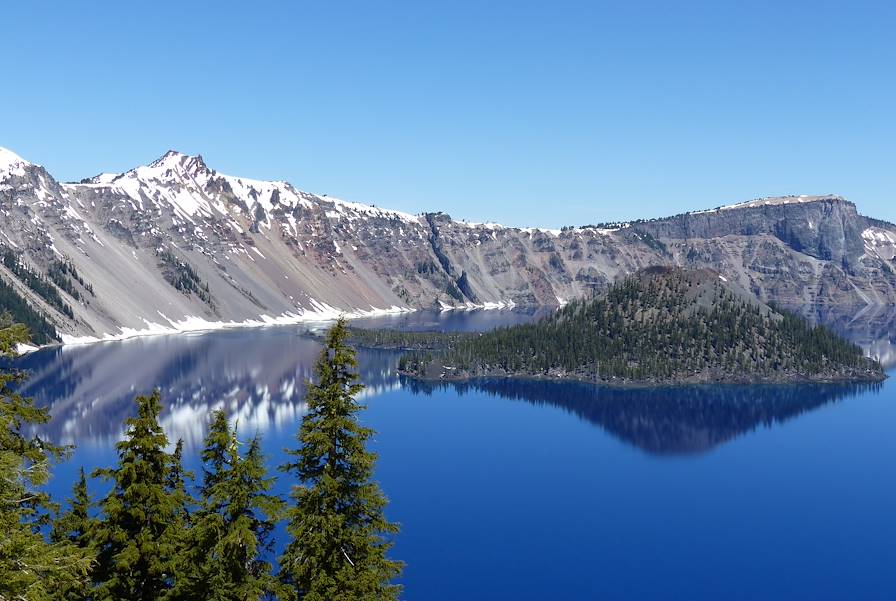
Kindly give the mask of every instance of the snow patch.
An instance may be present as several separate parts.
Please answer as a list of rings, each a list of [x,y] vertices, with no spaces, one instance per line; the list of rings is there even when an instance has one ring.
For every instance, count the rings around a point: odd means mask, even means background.
[[[124,327],[116,334],[104,334],[98,337],[92,336],[74,336],[61,334],[62,345],[79,345],[100,342],[125,340],[131,338],[241,328],[262,327],[282,325],[294,325],[302,323],[334,321],[340,317],[351,319],[399,314],[414,311],[410,308],[395,306],[383,309],[372,307],[368,310],[362,309],[342,310],[325,303],[310,298],[311,309],[301,309],[297,312],[287,312],[277,316],[261,314],[258,318],[241,321],[210,321],[198,316],[187,316],[179,320],[170,319],[161,312],[157,313],[168,325],[143,319],[146,327],[141,329]]]
[[[690,212],[693,215],[719,212],[718,211],[781,205],[798,204],[827,201],[842,201],[846,199],[836,195],[789,195],[791,196],[769,197],[763,197],[739,203],[723,206],[713,209]]]
[[[12,175],[21,176],[25,176],[25,167],[32,164],[23,159],[18,155],[10,150],[0,147],[0,178],[5,178]]]
[[[511,309],[517,305],[510,299],[507,300],[495,301],[489,301],[482,303],[475,303],[469,302],[457,305],[451,305],[439,300],[440,309],[442,312],[456,310],[466,311],[471,310],[484,310]]]

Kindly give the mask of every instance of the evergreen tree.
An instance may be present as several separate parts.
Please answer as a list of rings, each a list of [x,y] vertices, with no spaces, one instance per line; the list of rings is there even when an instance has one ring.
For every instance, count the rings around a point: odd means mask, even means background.
[[[79,470],[79,478],[72,490],[72,497],[67,500],[69,508],[54,521],[51,537],[52,540],[57,542],[67,540],[85,548],[89,546],[97,523],[96,519],[90,516],[90,511],[93,505],[92,499],[90,497],[85,473],[83,467]]]
[[[274,479],[268,478],[258,439],[252,440],[244,457],[240,456],[236,432],[230,428],[224,411],[215,411],[202,455],[204,477],[201,492],[201,505],[195,516],[187,556],[186,576],[176,586],[177,598],[217,601],[243,601],[263,598],[277,591],[278,581],[272,574],[272,565],[260,557],[272,548],[271,534],[282,510],[283,502],[269,493]]]
[[[68,542],[84,550],[92,556],[95,552],[93,541],[99,521],[90,515],[93,502],[89,494],[85,473],[82,466],[79,473],[79,478],[73,487],[72,497],[68,499],[68,509],[57,517],[53,524],[51,535],[51,540],[56,543]],[[78,582],[57,591],[55,598],[68,601],[83,601],[89,599],[91,594],[91,587],[89,582]]]
[[[38,601],[50,599],[58,592],[86,586],[91,562],[91,554],[68,541],[48,542],[39,530],[47,521],[46,515],[49,499],[37,489],[48,481],[50,464],[63,456],[63,449],[49,444],[37,437],[26,436],[21,429],[27,426],[48,421],[48,411],[36,407],[31,399],[25,398],[14,391],[26,376],[20,371],[4,368],[0,372],[0,599],[23,599]],[[29,340],[27,329],[21,325],[11,325],[7,317],[0,317],[0,355],[5,361],[16,357],[16,346]]]
[[[327,335],[325,346],[316,367],[317,384],[309,384],[306,400],[308,407],[297,436],[301,448],[289,452],[296,460],[280,467],[303,484],[293,488],[288,527],[290,540],[280,562],[282,580],[290,589],[286,598],[307,601],[378,601],[397,598],[401,587],[391,583],[400,574],[403,564],[385,557],[391,546],[390,536],[398,533],[398,527],[385,519],[383,511],[387,501],[372,477],[376,456],[364,447],[374,432],[358,423],[357,414],[362,408],[353,398],[364,388],[357,381],[355,351],[345,343],[347,332],[344,319],[340,319]]]
[[[99,583],[95,597],[98,601],[115,600],[151,601],[163,598],[172,587],[179,552],[185,531],[183,516],[184,500],[177,488],[179,480],[182,488],[182,469],[174,456],[165,451],[169,442],[158,421],[161,408],[159,391],[155,391],[151,396],[137,396],[138,415],[128,419],[125,439],[117,444],[119,458],[118,467],[96,471],[98,475],[112,481],[113,488],[101,503],[103,519],[96,536],[99,564],[95,575]]]
[[[406,373],[426,378],[443,376],[454,378],[515,375],[571,377],[590,381],[623,382],[808,380],[879,380],[884,378],[880,364],[864,356],[863,350],[823,327],[814,327],[797,315],[760,304],[753,298],[733,292],[716,273],[704,270],[690,271],[659,267],[647,269],[612,286],[605,295],[588,301],[574,300],[539,322],[500,328],[484,333],[395,332],[360,329],[351,331],[352,340],[362,344],[412,350],[400,359],[399,368]]]
[[[190,510],[194,502],[186,488],[186,481],[193,479],[193,473],[183,470],[183,451],[184,443],[181,438],[175,445],[175,449],[171,457],[170,468],[166,480],[166,487],[177,505],[176,520],[179,526],[185,530],[190,526]],[[187,537],[182,537],[181,543],[185,543]]]

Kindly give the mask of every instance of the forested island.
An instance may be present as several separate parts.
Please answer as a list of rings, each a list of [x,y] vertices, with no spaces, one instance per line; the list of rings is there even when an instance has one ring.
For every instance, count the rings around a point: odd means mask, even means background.
[[[515,377],[581,380],[620,386],[692,383],[755,383],[877,381],[885,379],[881,364],[865,356],[860,348],[822,326],[813,326],[799,316],[762,303],[714,271],[651,267],[621,281],[600,298],[573,301],[539,322],[496,329],[485,333],[450,333],[352,329],[351,338],[356,345],[406,350],[398,367],[403,375],[426,380],[461,380],[483,377]]]

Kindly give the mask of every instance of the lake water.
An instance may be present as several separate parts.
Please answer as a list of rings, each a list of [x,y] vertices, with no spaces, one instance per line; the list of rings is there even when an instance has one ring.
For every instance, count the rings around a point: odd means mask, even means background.
[[[490,381],[434,387],[401,380],[395,373],[396,353],[364,350],[359,355],[367,408],[362,419],[379,432],[372,443],[380,457],[376,476],[390,500],[388,516],[403,525],[392,555],[408,564],[402,581],[408,601],[567,599],[896,599],[896,380],[877,385],[716,386],[614,390],[577,383]],[[284,461],[283,447],[292,447],[303,408],[304,379],[309,378],[320,346],[292,326],[149,338],[40,351],[21,361],[33,373],[25,391],[52,409],[53,420],[41,432],[51,440],[78,445],[71,460],[59,467],[50,489],[60,500],[67,495],[78,469],[112,465],[124,418],[131,414],[133,396],[159,386],[167,407],[161,422],[172,439],[184,438],[193,469],[210,411],[221,406],[236,418],[243,436],[260,432],[272,467]],[[514,311],[407,315],[367,323],[419,329],[483,329],[538,317]],[[889,363],[893,356],[894,315],[822,315],[813,316],[825,320]],[[280,480],[277,489],[285,494],[290,483]]]

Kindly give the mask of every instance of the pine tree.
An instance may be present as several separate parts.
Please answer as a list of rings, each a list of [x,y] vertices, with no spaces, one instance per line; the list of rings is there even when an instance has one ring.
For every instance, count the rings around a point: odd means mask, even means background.
[[[57,517],[53,524],[51,539],[56,542],[68,540],[79,546],[89,547],[98,521],[89,515],[93,502],[89,494],[85,472],[82,466],[79,472],[79,478],[72,490],[72,497],[68,499],[68,509]]]
[[[186,577],[176,586],[176,597],[217,601],[243,601],[262,598],[277,591],[279,582],[272,574],[272,566],[261,558],[263,553],[270,552],[272,544],[271,534],[282,510],[283,502],[269,493],[274,479],[268,478],[258,439],[252,440],[244,457],[240,456],[236,432],[230,428],[224,411],[215,411],[202,455],[204,477],[201,492],[201,505],[195,516],[186,563]]]
[[[99,523],[97,519],[89,515],[94,504],[89,494],[85,473],[83,467],[79,470],[79,478],[73,487],[72,497],[68,499],[68,509],[61,514],[54,520],[51,533],[51,540],[56,543],[68,542],[84,550],[92,556],[96,555],[93,540]],[[83,601],[89,599],[91,594],[91,587],[89,582],[79,582],[57,591],[55,598],[68,601]]]
[[[68,541],[48,542],[39,530],[47,521],[48,497],[37,489],[49,479],[51,463],[63,457],[63,449],[49,444],[37,437],[26,436],[22,431],[23,426],[45,423],[49,418],[47,411],[36,407],[31,399],[23,397],[14,391],[26,379],[22,372],[4,367],[0,372],[0,599],[25,599],[37,601],[51,599],[56,592],[87,586],[91,554]],[[5,361],[15,358],[17,344],[29,342],[28,331],[23,325],[11,325],[7,316],[0,318],[0,355]]]
[[[401,587],[391,583],[401,572],[403,564],[385,557],[391,546],[390,536],[398,533],[398,527],[385,519],[383,511],[387,501],[372,477],[376,456],[364,447],[374,432],[358,423],[357,414],[362,408],[353,398],[364,388],[357,381],[355,351],[345,343],[347,332],[344,319],[340,319],[327,335],[325,346],[316,367],[317,384],[309,384],[306,400],[308,407],[297,436],[301,448],[289,452],[296,460],[280,467],[303,484],[293,488],[288,527],[290,540],[280,562],[282,580],[289,588],[287,599],[301,599],[305,601],[378,601],[397,598]]]
[[[97,474],[113,482],[113,488],[101,503],[103,521],[97,530],[98,560],[96,575],[99,584],[95,597],[98,601],[127,599],[137,601],[153,601],[161,598],[172,588],[178,555],[185,532],[183,517],[184,500],[176,488],[181,468],[174,456],[165,451],[169,442],[158,421],[161,408],[159,391],[155,391],[151,396],[137,396],[138,415],[128,419],[125,439],[117,444],[119,459],[117,468],[98,470]]]
[[[183,453],[184,443],[181,438],[176,444],[170,460],[170,468],[166,478],[166,489],[172,495],[177,506],[175,522],[183,529],[187,529],[190,524],[190,509],[194,502],[192,498],[187,491],[186,482],[193,479],[193,474],[183,469]],[[187,537],[182,537],[181,543],[185,543]]]

